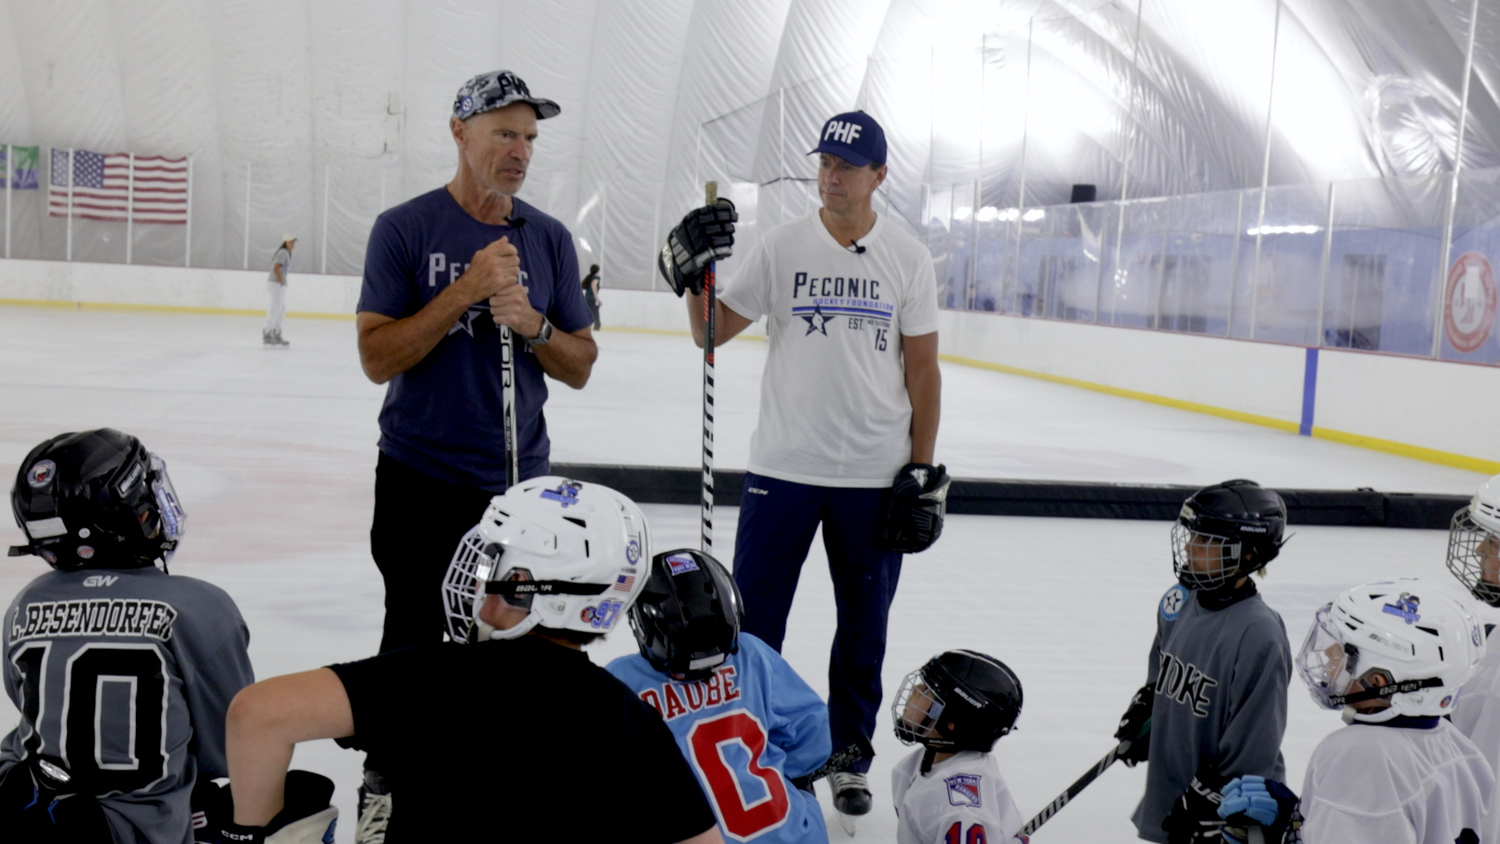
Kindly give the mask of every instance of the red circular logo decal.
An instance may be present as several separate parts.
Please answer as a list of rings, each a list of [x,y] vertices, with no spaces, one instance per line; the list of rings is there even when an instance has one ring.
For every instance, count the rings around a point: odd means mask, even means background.
[[[1460,353],[1473,353],[1487,340],[1493,326],[1497,307],[1497,289],[1492,266],[1484,255],[1478,252],[1468,252],[1460,255],[1450,268],[1444,295],[1444,333],[1450,345]]]

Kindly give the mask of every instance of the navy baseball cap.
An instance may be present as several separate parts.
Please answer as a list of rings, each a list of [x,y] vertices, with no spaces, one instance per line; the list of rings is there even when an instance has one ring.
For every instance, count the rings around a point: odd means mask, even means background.
[[[524,81],[508,70],[499,70],[478,75],[465,82],[456,93],[452,116],[461,120],[518,102],[526,102],[533,106],[539,119],[547,119],[558,115],[561,110],[559,105],[553,101],[532,96]]]
[[[883,129],[875,119],[861,110],[835,115],[824,124],[817,147],[809,153],[830,153],[856,166],[882,165],[886,162],[887,146]]]

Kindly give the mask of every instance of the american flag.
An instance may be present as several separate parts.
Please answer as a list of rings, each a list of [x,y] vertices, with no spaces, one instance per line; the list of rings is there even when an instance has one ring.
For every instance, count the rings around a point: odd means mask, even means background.
[[[630,591],[635,579],[635,575],[622,575],[618,577],[614,588],[619,591]]]
[[[186,224],[188,205],[188,162],[186,158],[173,159],[160,156],[138,156],[133,159],[126,153],[99,153],[82,150],[73,150],[71,209],[73,216],[96,220],[125,221],[128,214],[136,222],[178,224]],[[53,149],[51,153],[51,172],[49,196],[50,215],[66,217],[69,213],[69,150]],[[132,195],[132,168],[134,174]]]

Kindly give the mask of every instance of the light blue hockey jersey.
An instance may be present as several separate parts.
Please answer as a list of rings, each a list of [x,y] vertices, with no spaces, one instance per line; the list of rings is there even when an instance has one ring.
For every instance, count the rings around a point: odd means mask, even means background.
[[[813,796],[794,787],[789,780],[812,772],[822,765],[832,750],[827,706],[774,649],[750,634],[739,635],[739,649],[706,680],[690,682],[673,681],[651,667],[640,653],[615,659],[606,668],[661,714],[701,783],[727,840],[771,842],[828,842],[821,808]]]

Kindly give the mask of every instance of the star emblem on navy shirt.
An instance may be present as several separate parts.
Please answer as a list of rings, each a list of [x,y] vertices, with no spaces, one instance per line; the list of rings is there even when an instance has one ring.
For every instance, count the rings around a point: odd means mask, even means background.
[[[817,331],[827,337],[826,325],[831,318],[821,313],[821,306],[815,305],[814,313],[800,317],[807,321],[808,328],[805,336]]]
[[[450,328],[447,334],[451,335],[460,331],[465,331],[471,337],[475,336],[474,327],[474,321],[482,315],[488,315],[488,308],[470,306]]]

